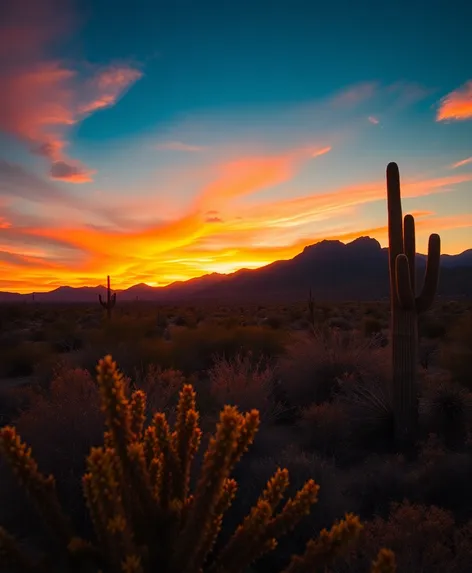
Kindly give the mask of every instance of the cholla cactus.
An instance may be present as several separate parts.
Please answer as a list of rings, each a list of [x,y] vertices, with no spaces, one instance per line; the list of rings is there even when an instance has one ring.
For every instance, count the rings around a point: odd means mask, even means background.
[[[107,316],[110,320],[112,310],[116,304],[116,293],[111,294],[110,280],[110,276],[107,276],[107,299],[105,302],[102,298],[101,294],[99,294],[99,301],[102,307],[107,310]]]
[[[429,239],[427,264],[424,284],[420,294],[416,296],[416,277],[415,260],[416,254],[414,217],[408,214],[402,221],[402,213],[399,170],[396,163],[389,163],[386,170],[387,187],[390,285],[392,319],[391,325],[395,430],[397,443],[401,446],[411,446],[414,442],[417,434],[418,414],[417,366],[418,358],[418,315],[431,307],[435,296],[438,282],[440,262],[440,236],[433,233]]]
[[[277,511],[289,483],[288,471],[280,468],[269,481],[254,507],[223,548],[215,555],[214,546],[222,525],[223,516],[236,494],[237,484],[230,476],[231,471],[253,440],[259,425],[259,413],[255,410],[242,415],[235,407],[226,406],[221,413],[216,432],[209,442],[195,490],[190,493],[190,469],[201,439],[193,387],[185,384],[180,392],[175,429],[171,430],[164,414],[156,413],[150,425],[144,429],[146,397],[142,391],[135,392],[128,401],[125,394],[123,378],[109,355],[98,365],[98,381],[107,428],[103,447],[92,448],[87,461],[87,472],[83,478],[84,495],[94,527],[96,540],[93,544],[78,538],[60,508],[55,492],[53,478],[41,476],[31,454],[11,426],[0,429],[0,449],[35,502],[56,537],[63,552],[54,555],[55,561],[35,564],[28,561],[11,536],[0,528],[0,565],[7,564],[10,571],[38,573],[45,571],[72,571],[101,573],[204,573],[243,573],[251,563],[275,547],[279,538],[293,529],[316,501],[319,488],[311,479]],[[294,557],[284,573],[300,573],[323,570],[352,547],[362,528],[358,518],[350,513],[329,531],[323,530],[318,538],[309,542],[303,555]],[[380,556],[373,571],[394,573],[396,567]]]

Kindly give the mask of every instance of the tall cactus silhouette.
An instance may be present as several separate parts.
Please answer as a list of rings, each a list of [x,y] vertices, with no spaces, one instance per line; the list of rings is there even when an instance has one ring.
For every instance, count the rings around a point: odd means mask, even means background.
[[[399,169],[397,163],[389,163],[386,170],[388,218],[390,291],[391,299],[391,327],[393,374],[393,393],[395,428],[395,435],[398,446],[412,446],[417,434],[418,414],[417,360],[418,354],[418,316],[430,308],[434,300],[438,283],[440,262],[440,238],[438,234],[432,234],[429,238],[427,262],[424,284],[420,294],[416,297],[415,238],[415,224],[413,216],[408,214],[402,219],[400,179]]]
[[[110,320],[112,310],[116,304],[116,293],[111,294],[110,280],[110,276],[107,276],[107,299],[105,302],[102,298],[101,294],[99,294],[99,301],[102,307],[107,310],[107,316]]]

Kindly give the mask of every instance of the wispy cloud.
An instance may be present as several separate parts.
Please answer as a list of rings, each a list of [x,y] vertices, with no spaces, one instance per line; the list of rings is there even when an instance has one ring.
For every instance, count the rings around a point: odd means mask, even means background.
[[[397,81],[385,87],[385,93],[393,95],[395,99],[395,107],[401,109],[412,105],[435,93],[435,89],[428,88],[416,82],[402,81]]]
[[[368,116],[368,121],[374,125],[380,124],[379,123],[379,119],[373,116]]]
[[[29,221],[34,220],[37,216],[38,208],[42,206],[46,211],[53,212],[59,209],[70,217],[72,213],[76,218],[82,216],[85,221],[90,221],[90,217],[98,217],[109,225],[127,228],[133,223],[127,216],[127,210],[114,203],[85,197],[79,197],[65,190],[52,181],[45,180],[17,164],[0,159],[0,198],[4,203],[0,208],[5,213],[8,204],[10,210],[9,214],[14,225],[30,225]],[[15,209],[15,205],[22,201],[34,204],[36,215],[29,215]],[[43,221],[43,225],[52,225],[54,220],[53,216]]]
[[[455,169],[466,165],[472,163],[472,157],[470,157],[463,160],[457,162],[451,165],[451,168]]]
[[[463,85],[441,99],[436,118],[437,121],[452,120],[460,121],[472,119],[472,79]]]
[[[116,103],[136,81],[140,79],[143,75],[141,71],[128,65],[120,65],[114,64],[99,70],[91,78],[87,80],[84,86],[84,93],[83,98],[87,102],[78,106],[78,115],[85,116],[96,111],[115,105]]]
[[[373,97],[378,87],[377,82],[363,82],[355,85],[341,91],[330,98],[330,105],[335,108],[337,107],[354,106]]]
[[[171,141],[158,144],[155,147],[156,150],[171,151],[194,152],[200,152],[208,149],[207,146],[187,144],[180,141]]]
[[[93,70],[91,76],[85,77],[74,68],[46,55],[48,44],[64,34],[61,15],[64,11],[64,5],[54,0],[46,0],[36,3],[31,0],[15,0],[0,26],[0,56],[10,51],[11,59],[0,57],[0,129],[26,143],[32,152],[49,159],[51,178],[73,183],[91,182],[94,171],[84,166],[77,160],[70,158],[66,152],[69,142],[67,136],[70,128],[95,111],[114,105],[130,86],[142,76],[142,72],[129,65],[113,65]],[[35,14],[39,17],[33,27],[31,23]]]
[[[332,150],[332,147],[330,146],[326,146],[312,152],[312,155],[310,155],[314,158],[324,155],[328,153]]]

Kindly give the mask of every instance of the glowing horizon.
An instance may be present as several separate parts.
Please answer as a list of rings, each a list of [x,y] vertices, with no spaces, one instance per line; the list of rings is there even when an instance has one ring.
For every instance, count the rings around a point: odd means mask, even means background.
[[[387,247],[385,166],[395,160],[401,170],[404,211],[416,215],[418,252],[425,252],[429,233],[440,232],[443,253],[456,254],[472,247],[472,82],[465,65],[455,60],[446,81],[420,67],[420,55],[415,68],[408,46],[417,38],[404,36],[404,51],[397,54],[398,65],[385,74],[381,59],[389,53],[390,43],[379,44],[377,57],[362,60],[365,44],[349,35],[351,56],[326,53],[324,63],[317,63],[321,79],[305,78],[306,67],[327,38],[298,35],[303,16],[274,9],[270,14],[286,32],[284,49],[291,57],[285,61],[261,11],[257,29],[248,28],[243,9],[238,15],[221,12],[209,24],[184,0],[173,30],[167,30],[164,23],[176,17],[171,7],[151,9],[139,16],[139,32],[129,25],[126,11],[116,7],[116,17],[102,30],[107,14],[104,0],[95,3],[87,13],[74,12],[67,1],[10,0],[0,26],[0,291],[25,293],[49,291],[60,286],[96,286],[111,274],[114,288],[123,289],[139,283],[161,286],[214,272],[229,273],[242,268],[258,268],[279,259],[292,258],[306,246],[328,238],[346,242],[368,235]],[[246,41],[240,54],[233,53],[225,38],[238,38],[244,28]],[[352,21],[336,20],[336,30],[351,31]],[[448,57],[443,44],[436,40],[429,48]],[[441,25],[440,17],[428,33],[435,34]],[[466,25],[454,34],[466,38]],[[205,36],[208,46],[197,39]]]

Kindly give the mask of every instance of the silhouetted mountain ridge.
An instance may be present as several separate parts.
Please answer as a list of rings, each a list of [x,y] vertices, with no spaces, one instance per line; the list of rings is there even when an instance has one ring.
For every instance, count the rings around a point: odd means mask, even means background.
[[[337,241],[325,240],[307,247],[292,259],[276,261],[259,269],[241,269],[231,274],[212,273],[184,281],[177,281],[164,287],[153,287],[143,283],[118,291],[120,301],[151,300],[164,303],[170,302],[206,300],[237,301],[259,301],[305,299],[310,288],[315,298],[325,300],[370,300],[388,297],[389,292],[388,279],[388,248],[382,248],[378,241],[369,237],[360,237],[347,244]],[[457,255],[442,255],[439,294],[451,297],[472,296],[472,248]],[[48,293],[35,293],[35,300],[42,302],[96,302],[98,295],[106,292],[105,286],[93,287],[60,287]],[[31,295],[22,295],[11,293],[0,293],[0,302],[31,299]],[[418,284],[422,285],[426,254],[417,256]]]

